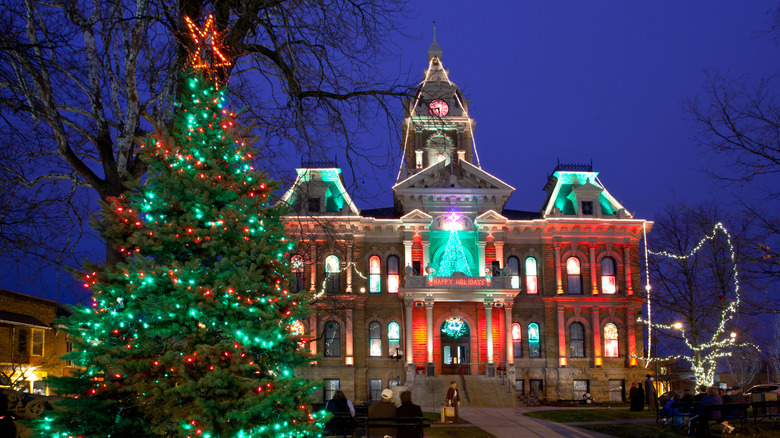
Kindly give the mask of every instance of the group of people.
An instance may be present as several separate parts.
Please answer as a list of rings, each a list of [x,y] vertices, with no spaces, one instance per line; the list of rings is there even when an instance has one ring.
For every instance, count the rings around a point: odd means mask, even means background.
[[[726,403],[745,402],[744,396],[735,388],[724,395],[718,388],[712,387],[698,386],[698,392],[695,396],[687,388],[681,397],[674,393],[664,404],[659,415],[663,424],[673,420],[679,421],[678,426],[688,426],[688,435],[693,435],[699,430],[707,427],[709,420],[717,421],[723,428],[723,433],[731,433],[735,430],[722,415],[721,410],[711,410],[708,415],[704,415],[708,406]],[[677,405],[674,403],[682,403]]]
[[[382,390],[380,400],[368,407],[368,418],[423,418],[422,408],[412,402],[410,391],[404,391],[400,393],[401,406],[396,406],[393,400],[393,391],[389,388]],[[331,420],[330,426],[335,429],[339,429],[347,433],[351,433],[357,425],[354,406],[351,401],[347,399],[341,390],[336,390],[332,399],[328,401],[325,407],[326,411],[337,415]],[[370,429],[370,438],[418,438],[422,436],[422,427],[413,425],[398,428],[392,427],[374,427]],[[460,395],[455,381],[451,381],[451,385],[447,392],[444,405],[452,409],[452,415],[447,415],[447,422],[459,422],[459,415]]]
[[[653,377],[647,373],[646,378],[643,382],[633,383],[629,393],[630,411],[643,411],[646,403],[648,408],[648,409],[655,412],[658,408],[658,398]]]
[[[393,390],[384,388],[381,393],[381,400],[368,407],[368,418],[387,418],[404,417],[415,418],[423,416],[421,406],[412,403],[411,391],[403,391],[400,395],[401,405],[397,407],[393,401]],[[400,428],[390,427],[376,427],[370,429],[370,438],[418,438],[422,436],[422,428],[413,426]],[[344,396],[343,392],[339,390],[334,393],[334,397],[326,404],[326,411],[336,414],[341,414],[338,419],[346,418],[346,412],[354,422],[352,429],[357,426],[353,404]],[[347,426],[346,431],[352,432]]]

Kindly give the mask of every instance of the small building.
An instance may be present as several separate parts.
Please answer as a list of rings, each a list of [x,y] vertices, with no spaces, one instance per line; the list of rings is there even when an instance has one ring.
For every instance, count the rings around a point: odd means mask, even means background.
[[[0,289],[0,387],[11,387],[19,391],[42,395],[50,395],[45,380],[48,376],[64,376],[72,365],[60,357],[70,351],[70,345],[66,335],[55,322],[57,318],[68,315],[69,311],[57,302]]]
[[[516,393],[532,393],[550,400],[580,400],[589,392],[595,401],[623,401],[631,382],[640,382],[646,373],[636,357],[642,355],[643,329],[636,317],[641,308],[639,239],[653,224],[633,217],[607,190],[590,164],[557,164],[541,185],[548,195],[539,210],[520,211],[504,208],[515,189],[511,184],[481,168],[474,141],[475,122],[468,112],[470,102],[443,67],[441,47],[434,41],[428,52],[428,67],[412,98],[405,99],[401,131],[403,160],[393,190],[394,204],[385,208],[360,210],[346,192],[340,168],[331,162],[302,162],[297,179],[281,199],[290,205],[285,227],[297,244],[290,259],[295,278],[290,287],[293,292],[307,290],[317,295],[313,314],[297,328],[309,338],[308,348],[320,358],[306,371],[310,377],[325,379],[324,400],[339,388],[354,400],[378,400],[381,389],[394,384],[413,386],[416,376],[462,375],[509,378]],[[516,139],[507,139],[507,144],[488,147],[515,147]]]

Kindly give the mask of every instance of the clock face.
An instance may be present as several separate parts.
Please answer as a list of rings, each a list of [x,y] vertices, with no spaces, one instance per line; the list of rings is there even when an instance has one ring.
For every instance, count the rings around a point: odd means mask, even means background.
[[[448,104],[444,101],[440,99],[435,99],[429,103],[429,113],[434,116],[443,117],[447,115],[449,110]]]

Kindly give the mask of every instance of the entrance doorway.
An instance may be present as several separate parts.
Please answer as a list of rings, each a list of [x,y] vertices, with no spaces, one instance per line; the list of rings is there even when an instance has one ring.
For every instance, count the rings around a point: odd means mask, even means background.
[[[470,374],[470,332],[468,323],[460,317],[450,317],[441,325],[441,342],[442,374],[447,375],[456,375],[461,373],[466,374]]]

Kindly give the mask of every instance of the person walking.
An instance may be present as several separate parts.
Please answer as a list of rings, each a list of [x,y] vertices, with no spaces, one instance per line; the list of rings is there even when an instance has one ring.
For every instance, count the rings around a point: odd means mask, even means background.
[[[396,405],[392,402],[393,392],[391,389],[387,388],[381,392],[381,400],[378,402],[373,404],[369,407],[368,414],[368,418],[392,418],[397,416],[396,412],[397,410]],[[386,438],[388,437],[395,438],[396,434],[396,428],[388,427],[373,427],[369,430],[371,438]]]
[[[459,422],[459,405],[460,399],[459,392],[455,381],[451,381],[451,385],[447,392],[445,399],[445,407],[450,406],[454,408],[454,417],[447,417],[447,422]]]
[[[647,406],[650,411],[657,411],[658,407],[658,399],[653,377],[649,374],[647,374],[646,379],[644,383],[644,389]]]
[[[405,391],[400,394],[401,406],[398,407],[396,411],[396,416],[401,417],[414,418],[418,417],[422,418],[423,414],[420,406],[412,403],[411,395],[411,391]],[[423,429],[421,425],[420,426],[400,427],[397,432],[397,438],[423,438]]]

